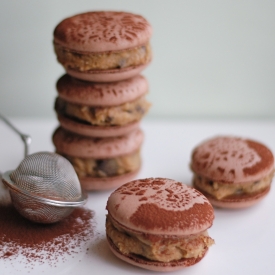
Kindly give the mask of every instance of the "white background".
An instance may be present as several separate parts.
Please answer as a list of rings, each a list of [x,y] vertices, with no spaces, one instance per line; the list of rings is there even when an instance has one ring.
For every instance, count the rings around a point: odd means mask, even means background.
[[[162,273],[172,275],[274,275],[275,267],[274,258],[275,236],[274,232],[275,224],[274,214],[275,210],[275,190],[274,182],[271,190],[264,200],[251,208],[237,210],[215,209],[215,218],[212,227],[208,230],[209,234],[215,241],[215,245],[211,246],[208,253],[201,262],[191,267],[174,272]],[[204,121],[197,120],[173,121],[164,119],[160,121],[143,121],[142,126],[145,133],[145,139],[142,149],[143,166],[137,178],[158,177],[167,177],[191,185],[192,175],[189,165],[193,148],[204,139],[220,134],[230,134],[238,136],[251,137],[262,142],[275,152],[275,120],[230,120],[226,122],[218,120]],[[26,266],[23,256],[14,260],[0,259],[0,275],[38,275],[42,274],[49,275],[102,275],[158,275],[160,272],[154,272],[135,267],[116,258],[109,250],[105,236],[105,219],[107,212],[105,208],[108,197],[113,190],[109,190],[101,192],[90,192],[87,206],[95,212],[95,237],[85,244],[89,247],[89,254],[79,253],[66,257],[65,261],[60,260],[54,265],[50,266],[46,260],[43,264],[32,261]],[[56,126],[56,119],[17,119],[11,121],[17,126],[32,136],[31,153],[42,151],[52,151],[51,134]],[[23,145],[19,138],[1,122],[0,124],[1,141],[0,146],[0,172],[16,169],[23,156]],[[0,188],[0,202],[1,200],[1,186]]]
[[[152,41],[154,60],[145,72],[150,84],[149,100],[154,104],[147,117],[161,118],[166,117],[177,118],[196,117],[275,117],[275,74],[275,1],[261,0],[207,0],[130,0],[50,0],[44,1],[30,0],[26,1],[0,0],[0,112],[7,116],[16,116],[50,118],[54,118],[53,103],[56,95],[55,84],[57,80],[65,71],[57,62],[53,51],[52,38],[53,28],[63,19],[74,14],[91,10],[121,10],[142,14],[153,26],[154,31]]]

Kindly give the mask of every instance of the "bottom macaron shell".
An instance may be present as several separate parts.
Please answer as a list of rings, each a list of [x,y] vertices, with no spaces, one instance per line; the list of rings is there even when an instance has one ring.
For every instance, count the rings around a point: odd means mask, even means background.
[[[60,123],[61,126],[69,131],[82,135],[93,137],[107,137],[118,136],[126,134],[139,127],[140,123],[139,121],[131,123],[126,125],[120,126],[95,126],[82,123],[66,117],[60,114],[58,114],[58,119]]]
[[[66,70],[68,74],[75,78],[87,81],[98,82],[108,82],[119,81],[127,79],[133,77],[137,75],[147,67],[150,62],[149,63],[137,66],[133,66],[131,67],[108,70],[93,70],[86,72],[82,72],[70,69],[67,68]]]
[[[122,254],[117,248],[109,237],[107,235],[107,239],[110,250],[112,251],[115,256],[124,261],[128,263],[148,270],[157,271],[161,272],[174,271],[187,267],[191,266],[197,263],[203,259],[206,254],[208,250],[209,249],[207,249],[202,257],[198,258],[192,258],[169,262],[159,262],[155,261],[147,260],[146,259],[132,254],[127,256]]]
[[[139,168],[138,170],[125,174],[117,176],[111,177],[98,178],[86,177],[79,178],[82,188],[88,191],[97,190],[107,190],[116,188],[134,179],[138,174],[140,170]]]
[[[220,208],[237,209],[246,208],[254,205],[261,201],[269,192],[270,190],[270,186],[262,191],[257,193],[253,195],[235,196],[228,197],[222,200],[218,200],[209,194],[198,188],[195,184],[194,187],[195,188],[199,191],[205,195],[211,204],[215,207]]]

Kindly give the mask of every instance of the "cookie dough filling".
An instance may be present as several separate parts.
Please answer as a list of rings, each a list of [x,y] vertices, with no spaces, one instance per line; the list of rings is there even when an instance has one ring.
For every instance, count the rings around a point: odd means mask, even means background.
[[[203,256],[207,248],[214,244],[214,240],[208,236],[207,230],[197,235],[193,235],[186,237],[168,237],[156,238],[155,236],[151,236],[147,234],[135,234],[132,232],[128,232],[122,228],[107,214],[106,225],[106,234],[123,255],[133,254],[144,257],[150,260],[164,262],[168,262],[188,258],[197,258]]]
[[[79,177],[101,177],[99,178],[116,176],[128,173],[134,171],[138,170],[141,164],[140,152],[138,151],[128,155],[116,157],[116,158],[103,159],[83,158],[73,157],[62,154],[65,157],[71,162],[76,172]]]
[[[139,121],[148,111],[151,105],[148,101],[147,102],[144,95],[134,101],[123,104],[118,106],[106,107],[92,107],[85,105],[81,105],[68,102],[58,97],[55,104],[55,108],[57,112],[69,117],[88,123],[92,125],[101,126],[124,125],[132,122]]]
[[[92,70],[104,70],[119,69],[146,64],[150,61],[152,57],[151,48],[149,43],[141,46],[130,49],[113,52],[91,53],[86,53],[76,52],[68,49],[56,43],[54,45],[55,50],[58,60],[66,69],[70,69],[75,70],[82,72],[86,72]]]
[[[270,174],[261,180],[255,182],[241,183],[237,184],[227,183],[223,183],[212,181],[206,178],[196,175],[194,176],[193,181],[193,185],[201,190],[206,192],[217,199],[220,200],[229,196],[239,196],[245,194],[254,194],[263,190],[269,187],[271,183],[273,176],[274,172],[273,170]]]

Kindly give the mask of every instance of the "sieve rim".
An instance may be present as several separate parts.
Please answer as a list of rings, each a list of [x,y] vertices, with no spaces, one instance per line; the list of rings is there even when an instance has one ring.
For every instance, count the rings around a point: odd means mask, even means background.
[[[84,205],[86,203],[88,196],[86,191],[85,190],[81,190],[81,196],[78,200],[74,201],[68,201],[54,200],[35,195],[15,185],[13,181],[11,180],[10,175],[13,171],[14,170],[10,170],[5,172],[2,176],[2,180],[5,185],[11,190],[19,193],[34,199],[40,202],[45,204],[50,205],[61,207],[75,207]]]

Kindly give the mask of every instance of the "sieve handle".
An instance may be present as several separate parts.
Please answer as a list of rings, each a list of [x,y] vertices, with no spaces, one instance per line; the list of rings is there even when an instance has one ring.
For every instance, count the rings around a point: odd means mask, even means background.
[[[20,136],[24,143],[24,156],[26,157],[29,153],[29,146],[31,143],[31,137],[29,135],[21,133],[13,124],[2,115],[0,113],[0,118],[12,129]]]

